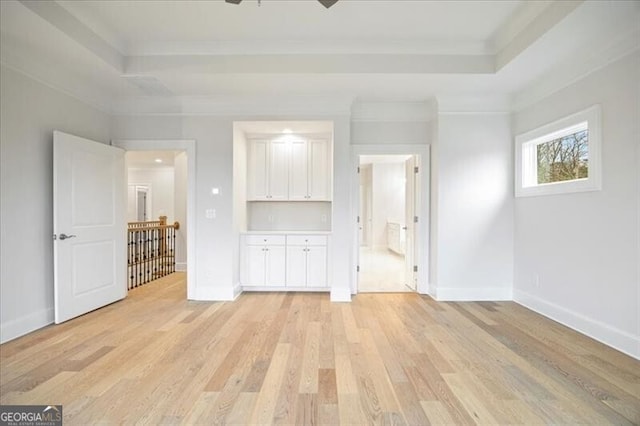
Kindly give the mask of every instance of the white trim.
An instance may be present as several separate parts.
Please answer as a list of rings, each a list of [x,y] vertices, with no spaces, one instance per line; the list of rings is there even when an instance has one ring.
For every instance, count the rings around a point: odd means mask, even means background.
[[[520,290],[515,289],[513,301],[529,309],[556,321],[564,325],[598,341],[614,348],[630,356],[640,360],[640,336],[629,333],[581,314]]]
[[[359,213],[359,176],[357,172],[360,155],[419,155],[421,171],[420,193],[418,197],[420,201],[420,210],[418,214],[421,221],[420,234],[415,238],[419,238],[418,251],[415,255],[416,263],[418,267],[418,273],[417,294],[429,294],[428,280],[429,276],[430,224],[431,220],[430,203],[430,183],[431,177],[430,144],[424,144],[359,144],[351,145],[352,158],[351,207],[351,218],[353,218],[351,281],[351,293],[356,294],[358,281],[357,270],[360,246],[359,242],[358,225],[355,219]]]
[[[587,109],[583,110],[516,136],[515,141],[515,197],[521,197],[549,195],[600,190],[602,186],[601,131],[601,105],[595,105]],[[531,176],[536,170],[535,145],[553,140],[562,135],[570,134],[572,130],[582,126],[586,121],[589,134],[588,146],[589,152],[589,178],[543,184],[536,184],[537,180]]]
[[[344,287],[337,288],[336,286],[332,286],[330,293],[330,302],[351,302],[351,291],[348,286]]]
[[[351,122],[357,122],[431,122],[437,115],[438,106],[434,99],[426,101],[416,102],[354,102],[351,108]]]
[[[134,199],[135,207],[135,221],[137,221],[139,216],[138,205],[137,193],[139,188],[146,190],[147,198],[147,202],[145,215],[149,221],[153,220],[157,220],[159,218],[152,218],[153,204],[152,196],[153,192],[153,187],[151,183],[129,183],[127,175],[127,189],[133,186],[135,193],[135,201]],[[132,170],[134,169],[130,168],[127,171]],[[129,206],[127,204],[127,212]]]
[[[54,308],[49,308],[25,316],[2,323],[0,327],[0,344],[5,343],[51,324],[54,322]]]
[[[240,293],[236,294],[234,289],[228,286],[224,287],[214,287],[208,286],[206,287],[200,287],[195,289],[192,293],[193,297],[190,296],[189,299],[193,300],[204,301],[234,301],[238,297]]]
[[[152,139],[150,140],[112,140],[111,144],[126,150],[155,151],[159,150],[182,151],[186,151],[187,155],[187,298],[191,300],[211,300],[197,298],[196,255],[197,222],[196,217],[196,141],[191,139],[177,140],[170,140]]]
[[[432,295],[437,301],[508,301],[512,300],[512,290],[511,286],[506,286],[504,287],[478,288],[438,287],[436,290],[436,294]]]
[[[324,292],[329,293],[331,289],[328,287],[305,287],[285,286],[287,287],[277,286],[272,287],[266,286],[242,286],[242,291],[251,292]]]

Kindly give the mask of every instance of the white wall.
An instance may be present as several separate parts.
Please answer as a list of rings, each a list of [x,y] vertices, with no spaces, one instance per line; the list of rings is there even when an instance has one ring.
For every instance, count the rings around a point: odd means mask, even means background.
[[[432,163],[436,169],[436,196],[432,198],[432,207],[437,219],[433,221],[436,253],[432,258],[436,263],[430,286],[432,294],[439,300],[510,300],[513,280],[513,220],[512,147],[509,115],[504,114],[439,114],[437,149],[432,152]]]
[[[128,173],[128,185],[149,185],[151,197],[148,197],[147,202],[151,201],[151,215],[147,220],[157,220],[161,216],[167,216],[168,223],[173,223],[175,220],[175,212],[174,214],[175,202],[174,167],[150,168],[131,168],[127,167]]]
[[[405,179],[406,175],[404,162],[400,163],[380,163],[372,164],[372,229],[373,245],[379,247],[387,247],[388,243],[387,238],[387,221],[393,221],[404,224],[405,220],[405,194],[406,190],[405,185]]]
[[[0,341],[6,341],[53,322],[53,263],[52,178],[53,166],[52,133],[55,129],[105,143],[109,141],[110,120],[108,115],[8,68],[3,66],[0,70],[0,103],[0,195]]]
[[[273,202],[256,201],[247,203],[246,207],[247,217],[247,229],[251,231],[331,231],[331,218],[332,206],[331,202],[314,201],[316,202],[283,201]]]
[[[237,123],[234,124],[233,139],[233,194],[233,230],[236,235],[247,230],[247,150],[248,148],[246,136]],[[240,240],[236,237],[233,247],[233,283],[237,288],[240,284]]]
[[[261,117],[165,116],[114,116],[112,128],[113,139],[196,139],[196,217],[198,233],[196,243],[196,287],[192,298],[206,300],[230,300],[236,297],[239,290],[237,276],[237,264],[239,233],[239,225],[234,226],[234,207],[238,208],[238,200],[234,201],[233,190],[234,160],[233,121],[255,120]],[[349,238],[351,231],[348,227],[350,202],[348,188],[337,179],[334,186],[333,219],[333,266],[331,281],[336,289],[343,289],[341,294],[349,294],[350,246],[342,241]],[[349,176],[349,132],[348,119],[339,117],[321,117],[329,120],[333,119],[336,126],[334,140],[334,168],[337,176]],[[205,219],[206,209],[215,209],[215,219]],[[309,117],[283,117],[282,120],[303,119],[314,119]],[[214,187],[219,188],[219,194],[214,196],[210,190]],[[341,300],[343,296],[334,296]],[[267,117],[272,120],[277,118]]]
[[[636,53],[606,67],[514,115],[513,120],[514,134],[519,134],[596,104],[602,107],[602,191],[549,196],[517,198],[515,205],[515,272],[514,297],[516,301],[635,356],[640,357],[640,329],[638,259],[639,169],[638,154],[640,139],[640,54]]]

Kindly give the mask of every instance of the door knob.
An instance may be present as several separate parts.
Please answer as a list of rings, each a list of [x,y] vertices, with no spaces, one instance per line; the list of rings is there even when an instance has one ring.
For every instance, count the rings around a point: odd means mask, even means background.
[[[71,238],[76,237],[76,235],[67,235],[63,233],[61,233],[58,238],[61,240],[63,240]]]

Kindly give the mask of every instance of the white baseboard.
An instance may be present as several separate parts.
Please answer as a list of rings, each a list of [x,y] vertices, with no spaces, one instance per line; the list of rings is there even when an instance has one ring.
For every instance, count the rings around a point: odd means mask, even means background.
[[[234,300],[241,294],[243,290],[241,284],[238,282],[236,282],[233,289]]]
[[[19,318],[0,324],[0,343],[4,343],[27,334],[31,332],[46,326],[54,322],[54,308],[50,308]]]
[[[194,294],[194,298],[191,300],[204,301],[232,301],[236,299],[239,293],[235,293],[235,287],[228,286],[224,287],[199,287],[195,289]]]
[[[242,286],[242,291],[245,292],[309,292],[329,292],[329,288],[325,287],[293,287],[289,286],[285,287],[277,286],[279,287],[257,286]]]
[[[186,272],[187,270],[187,263],[185,262],[176,262],[175,266],[175,270],[181,272]]]
[[[514,301],[517,303],[590,337],[616,349],[636,359],[640,359],[640,336],[623,331],[604,323],[545,300],[520,290],[514,289]]]
[[[513,296],[511,287],[476,288],[438,287],[434,287],[431,295],[438,301],[511,301]]]
[[[351,302],[351,291],[349,287],[343,288],[335,288],[335,287],[331,289],[330,298],[331,302]]]

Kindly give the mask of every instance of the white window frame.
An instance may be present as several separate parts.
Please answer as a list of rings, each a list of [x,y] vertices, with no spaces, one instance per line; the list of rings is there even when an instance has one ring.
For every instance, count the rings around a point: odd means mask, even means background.
[[[527,132],[516,136],[515,141],[515,197],[537,196],[601,190],[601,110],[600,105],[595,105],[589,108]],[[589,169],[587,178],[540,184],[537,183],[537,161],[536,146],[574,133],[588,128],[588,157]]]

